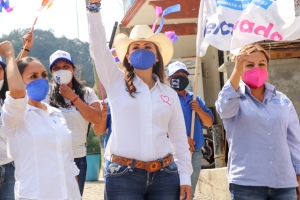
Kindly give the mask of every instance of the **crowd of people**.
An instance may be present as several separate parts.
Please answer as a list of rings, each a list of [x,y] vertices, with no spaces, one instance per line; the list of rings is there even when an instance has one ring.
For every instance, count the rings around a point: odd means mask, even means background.
[[[100,101],[93,89],[86,86],[83,81],[75,77],[76,67],[71,55],[66,51],[58,50],[49,56],[49,70],[53,78],[49,81],[47,69],[38,59],[28,55],[34,43],[33,32],[29,31],[23,38],[24,45],[17,58],[12,43],[8,41],[0,42],[0,54],[6,62],[0,59],[0,107],[1,115],[0,138],[0,200],[35,200],[82,199],[87,168],[86,155],[86,143],[87,133],[91,124],[96,135],[108,133],[105,139],[105,190],[103,194],[106,200],[158,200],[193,199],[201,168],[202,153],[200,149],[204,146],[203,126],[212,127],[215,117],[202,98],[186,89],[189,84],[189,72],[185,64],[177,61],[169,64],[174,50],[171,40],[162,33],[154,34],[148,25],[139,25],[134,27],[129,36],[118,34],[114,40],[114,48],[124,68],[119,68],[106,43],[106,35],[99,8],[101,4],[98,0],[90,0],[87,13],[90,39],[90,53],[95,65],[97,73],[107,93],[107,99]],[[223,121],[229,146],[228,170],[229,176],[229,188],[232,200],[280,200],[299,200],[300,164],[300,132],[298,116],[292,103],[283,93],[276,91],[275,86],[268,83],[269,57],[266,51],[256,44],[246,46],[236,55],[233,73],[220,92],[216,104],[217,111]],[[192,112],[195,112],[194,137],[191,137]],[[166,74],[164,68],[168,64]]]

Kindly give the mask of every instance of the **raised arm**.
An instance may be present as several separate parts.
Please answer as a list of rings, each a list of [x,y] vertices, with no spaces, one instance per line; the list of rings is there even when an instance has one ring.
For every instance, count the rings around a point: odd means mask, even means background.
[[[241,78],[241,76],[248,61],[249,55],[243,51],[236,56],[236,60],[234,69],[229,80],[232,86],[235,90],[236,91],[238,91],[239,87],[239,83]]]
[[[9,87],[11,97],[16,99],[19,98],[24,98],[26,94],[25,87],[25,85],[23,81],[20,73],[17,66],[14,53],[14,49],[11,42],[5,41],[0,44],[0,54],[4,57],[6,58],[7,66],[7,79]]]
[[[215,104],[216,108],[216,109],[218,113],[222,119],[232,118],[233,117],[237,114],[239,110],[240,102],[241,97],[245,95],[245,85],[244,83],[240,83],[238,87],[239,88],[238,91],[236,91],[232,84],[228,81],[223,87],[218,96],[218,98]]]
[[[30,50],[34,43],[34,39],[33,35],[34,36],[32,31],[28,31],[23,37],[22,40],[23,38],[23,46],[17,58],[16,59],[17,62],[21,59],[27,56],[28,56]]]
[[[19,72],[15,59],[14,52],[14,48],[10,42],[6,41],[7,42],[0,43],[0,54],[6,58],[7,64],[7,78],[8,84],[10,91],[7,93],[4,105],[2,109],[2,115],[3,123],[4,127],[8,129],[16,127],[20,122],[23,118],[27,103],[27,99],[25,97],[26,93],[25,89],[25,85]]]
[[[91,56],[94,61],[98,76],[103,84],[108,93],[115,87],[117,87],[119,82],[124,83],[124,74],[118,67],[113,56],[112,55],[107,45],[106,35],[100,12],[95,13],[87,11],[88,24],[89,30],[90,52]],[[90,0],[91,3],[96,2],[100,1],[94,0]]]

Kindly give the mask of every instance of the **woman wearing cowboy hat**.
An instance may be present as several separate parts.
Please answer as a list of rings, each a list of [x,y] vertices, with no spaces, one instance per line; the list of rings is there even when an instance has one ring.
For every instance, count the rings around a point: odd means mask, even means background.
[[[106,173],[105,199],[112,200],[128,199],[133,200],[159,200],[191,199],[191,179],[192,167],[184,120],[179,101],[176,92],[164,83],[164,65],[169,62],[173,54],[173,45],[169,38],[163,34],[154,34],[148,26],[137,26],[133,28],[129,37],[123,34],[117,35],[114,41],[116,52],[124,67],[124,72],[118,67],[106,43],[105,32],[100,13],[94,10],[94,6],[101,2],[94,0],[90,0],[88,16],[90,40],[90,52],[95,64],[98,75],[107,92],[111,109],[113,131],[106,147],[105,156],[109,163]]]

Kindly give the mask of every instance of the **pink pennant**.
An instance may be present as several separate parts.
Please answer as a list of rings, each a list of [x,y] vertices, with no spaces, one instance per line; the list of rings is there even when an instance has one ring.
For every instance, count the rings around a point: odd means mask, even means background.
[[[159,15],[162,13],[162,7],[156,6],[156,20],[152,27],[152,31],[155,32],[156,25],[158,20]]]

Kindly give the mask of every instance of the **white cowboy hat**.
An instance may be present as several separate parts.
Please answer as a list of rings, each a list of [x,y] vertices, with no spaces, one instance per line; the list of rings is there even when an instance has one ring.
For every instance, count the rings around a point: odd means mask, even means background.
[[[127,52],[128,47],[132,42],[139,41],[148,41],[156,44],[157,45],[162,56],[164,65],[167,65],[171,59],[172,58],[174,49],[173,50],[173,45],[170,39],[166,35],[162,33],[156,34],[154,34],[148,25],[136,25],[132,30],[129,37],[122,33],[117,35],[115,38],[114,43],[115,49],[118,56],[122,63]]]

